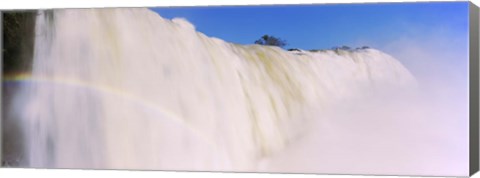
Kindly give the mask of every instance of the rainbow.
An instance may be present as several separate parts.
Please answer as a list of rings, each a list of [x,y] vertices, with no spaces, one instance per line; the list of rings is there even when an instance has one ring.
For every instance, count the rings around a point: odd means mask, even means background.
[[[58,85],[68,87],[68,88],[83,89],[96,94],[99,96],[109,96],[121,99],[133,105],[138,106],[144,109],[158,114],[163,116],[178,125],[184,126],[194,137],[198,137],[213,148],[216,148],[214,142],[209,139],[204,133],[197,130],[190,124],[173,112],[167,110],[159,105],[130,93],[124,90],[105,85],[92,84],[91,82],[83,81],[77,79],[62,77],[57,77],[53,78],[47,77],[35,77],[29,73],[22,72],[20,73],[7,74],[3,76],[3,84],[12,83],[31,83],[45,85],[43,84],[52,85]]]

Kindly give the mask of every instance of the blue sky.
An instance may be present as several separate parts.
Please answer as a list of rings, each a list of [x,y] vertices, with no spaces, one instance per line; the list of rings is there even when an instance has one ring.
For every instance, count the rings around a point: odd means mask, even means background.
[[[399,60],[417,79],[421,83],[427,83],[434,88],[447,88],[451,86],[462,86],[451,90],[464,91],[468,83],[468,2],[443,2],[423,3],[392,3],[370,4],[339,4],[305,5],[263,6],[186,7],[156,8],[152,9],[165,18],[183,17],[196,26],[196,30],[210,36],[216,37],[226,41],[241,44],[251,44],[264,34],[272,35],[286,40],[288,44],[285,48],[316,49],[329,49],[336,46],[346,45],[353,47],[369,46],[383,51]]]
[[[378,4],[343,4],[263,6],[185,7],[174,7],[152,8],[164,18],[183,17],[195,25],[197,30],[209,36],[217,37],[229,42],[244,44],[251,44],[262,35],[269,34],[286,40],[288,44],[285,48],[318,49],[330,48],[334,46],[347,45],[354,47],[365,45],[380,48],[389,43],[403,37],[423,38],[425,34],[432,33],[440,30],[448,35],[457,36],[466,35],[468,31],[468,2],[445,2],[441,3],[400,3]]]

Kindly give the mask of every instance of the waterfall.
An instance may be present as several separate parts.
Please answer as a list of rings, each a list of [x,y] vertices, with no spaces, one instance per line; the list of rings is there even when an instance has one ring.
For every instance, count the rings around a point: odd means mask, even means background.
[[[22,162],[23,166],[45,168],[143,169],[168,170],[247,171],[260,171],[270,159],[297,144],[298,140],[312,133],[317,124],[321,124],[327,113],[349,101],[361,101],[374,96],[413,89],[416,85],[415,79],[401,63],[387,54],[375,49],[308,51],[286,51],[278,47],[234,44],[196,32],[194,25],[183,19],[168,20],[147,9],[137,8],[116,8],[112,9],[76,9],[40,11],[36,19],[35,45],[32,72],[16,78],[23,84],[14,97],[15,114],[20,120],[25,138],[24,143],[26,159]]]

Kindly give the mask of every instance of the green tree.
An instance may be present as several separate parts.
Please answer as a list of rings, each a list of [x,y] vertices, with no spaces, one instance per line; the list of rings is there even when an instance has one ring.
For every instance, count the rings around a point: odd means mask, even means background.
[[[263,35],[262,37],[254,42],[255,44],[264,45],[275,46],[282,47],[282,48],[287,45],[286,41],[276,37],[268,35]]]

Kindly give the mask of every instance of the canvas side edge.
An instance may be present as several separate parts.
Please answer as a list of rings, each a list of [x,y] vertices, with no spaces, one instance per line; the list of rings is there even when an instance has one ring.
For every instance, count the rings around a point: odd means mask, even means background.
[[[0,22],[1,20],[0,27],[0,49],[2,49],[0,53],[0,79],[3,79],[3,31],[3,10],[1,10],[0,13]],[[3,127],[3,107],[0,107],[0,168],[2,168],[3,156],[3,129],[2,131]],[[3,91],[3,83],[4,82],[0,83],[0,93],[4,92]],[[2,106],[2,98],[0,98],[0,106]],[[0,96],[0,97],[4,97],[2,96]]]
[[[479,169],[479,11],[477,6],[470,2],[469,9],[469,63],[469,125],[469,175],[471,176],[476,173]]]

